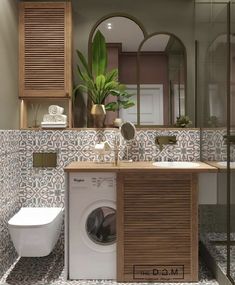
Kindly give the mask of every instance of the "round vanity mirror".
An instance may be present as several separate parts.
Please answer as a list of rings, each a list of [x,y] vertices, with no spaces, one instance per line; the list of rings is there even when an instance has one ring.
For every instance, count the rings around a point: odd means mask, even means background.
[[[123,138],[127,141],[133,140],[135,138],[136,134],[136,129],[133,123],[129,122],[124,122],[126,123],[123,123],[120,129],[121,134]]]

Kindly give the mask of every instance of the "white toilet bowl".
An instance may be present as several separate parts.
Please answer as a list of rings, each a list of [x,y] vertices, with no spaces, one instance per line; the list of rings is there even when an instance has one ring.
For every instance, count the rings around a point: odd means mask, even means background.
[[[63,208],[32,208],[22,208],[9,220],[8,224],[11,237],[15,247],[19,255],[25,257],[40,257],[48,255],[53,249],[57,241],[60,234],[61,226],[63,218]]]

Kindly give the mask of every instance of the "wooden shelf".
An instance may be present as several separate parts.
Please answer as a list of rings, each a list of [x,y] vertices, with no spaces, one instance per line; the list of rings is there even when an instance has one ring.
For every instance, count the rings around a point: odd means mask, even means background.
[[[73,124],[72,115],[72,99],[70,98],[47,98],[43,100],[39,98],[25,98],[20,100],[20,128],[23,129],[36,129],[40,128],[43,129],[47,129],[45,128],[41,128],[40,124],[43,118],[43,115],[48,113],[48,107],[53,104],[54,105],[58,105],[64,108],[65,109],[64,114],[67,115],[67,126],[68,128],[72,128]],[[38,112],[39,113],[35,114],[38,106],[39,108]],[[54,128],[59,130],[61,128]]]

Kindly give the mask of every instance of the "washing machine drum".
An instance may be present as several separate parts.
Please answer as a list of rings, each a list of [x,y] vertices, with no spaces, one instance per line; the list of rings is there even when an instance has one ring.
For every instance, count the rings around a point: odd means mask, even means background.
[[[86,226],[86,230],[89,237],[93,242],[104,245],[114,243],[116,240],[116,210],[112,208],[108,207],[101,207],[103,208],[98,208],[91,212],[88,217],[87,219]]]

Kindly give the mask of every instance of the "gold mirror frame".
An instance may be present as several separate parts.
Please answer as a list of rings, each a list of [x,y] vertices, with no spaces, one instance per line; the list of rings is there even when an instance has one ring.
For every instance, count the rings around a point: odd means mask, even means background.
[[[92,39],[96,29],[102,22],[110,18],[115,17],[123,17],[135,22],[143,33],[143,39],[139,46],[137,53],[137,109],[137,122],[136,127],[147,128],[161,127],[160,128],[172,127],[172,125],[167,126],[165,125],[141,125],[140,122],[140,66],[140,62],[139,58],[140,58],[141,49],[145,42],[152,37],[159,34],[166,34],[175,37],[182,45],[184,52],[184,65],[185,87],[185,112],[187,115],[187,55],[186,48],[181,39],[177,36],[172,33],[168,32],[156,32],[148,34],[144,26],[138,19],[131,15],[120,12],[115,13],[111,13],[104,16],[98,20],[92,28],[89,35],[88,44],[88,61],[90,68],[91,66],[92,44]],[[91,124],[90,112],[92,105],[91,101],[88,97],[87,108],[87,122],[88,128]]]

